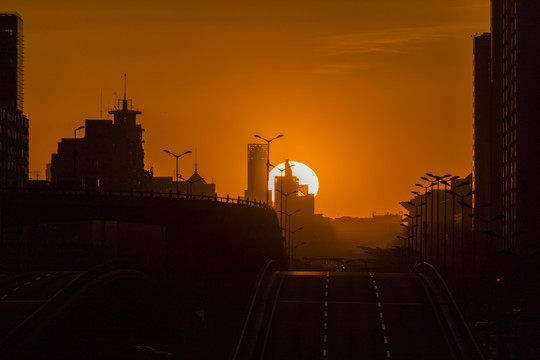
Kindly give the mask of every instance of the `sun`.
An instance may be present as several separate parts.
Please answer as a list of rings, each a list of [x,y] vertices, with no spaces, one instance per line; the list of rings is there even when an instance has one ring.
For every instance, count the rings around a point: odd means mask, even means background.
[[[314,171],[304,164],[299,162],[293,161],[289,161],[293,175],[299,178],[299,185],[308,185],[308,193],[316,195],[318,191],[319,187],[318,179]],[[282,163],[272,169],[269,175],[269,181],[268,186],[272,193],[272,199],[275,199],[274,182],[274,178],[277,176],[281,176],[282,171],[284,174],[285,163]]]

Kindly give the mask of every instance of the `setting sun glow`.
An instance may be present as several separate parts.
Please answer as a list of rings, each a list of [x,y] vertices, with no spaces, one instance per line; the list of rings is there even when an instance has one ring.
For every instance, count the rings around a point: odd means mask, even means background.
[[[299,178],[299,184],[302,185],[308,184],[308,192],[316,196],[319,188],[319,184],[318,179],[314,171],[304,164],[299,162],[293,161],[289,161],[293,175]],[[269,188],[272,192],[272,197],[274,200],[274,178],[277,176],[281,176],[282,171],[284,174],[285,163],[281,163],[281,164],[272,169],[269,175]]]

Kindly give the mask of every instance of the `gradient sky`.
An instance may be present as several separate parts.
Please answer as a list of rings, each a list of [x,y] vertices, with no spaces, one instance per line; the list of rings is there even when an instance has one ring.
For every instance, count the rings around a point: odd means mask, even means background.
[[[209,180],[213,178],[219,195],[241,196],[247,185],[247,143],[254,142],[253,133],[269,138],[282,133],[286,136],[271,144],[271,162],[278,164],[286,158],[308,164],[319,176],[320,188],[316,201],[316,212],[329,216],[369,216],[372,211],[397,213],[402,210],[397,202],[408,199],[414,184],[426,172],[466,176],[472,169],[472,34],[489,31],[489,0],[304,0],[242,1],[196,0],[113,1],[3,0],[1,10],[20,12],[24,21],[25,49],[25,112],[30,120],[30,170],[43,172],[62,137],[73,137],[73,129],[84,124],[84,119],[100,119],[100,93],[103,97],[103,117],[123,93],[123,73],[128,74],[128,96],[143,114],[138,118],[144,129],[145,166],[159,176],[173,176],[175,159],[161,150],[180,152],[197,148],[199,174]],[[180,173],[188,176],[193,172],[194,156],[180,158]]]

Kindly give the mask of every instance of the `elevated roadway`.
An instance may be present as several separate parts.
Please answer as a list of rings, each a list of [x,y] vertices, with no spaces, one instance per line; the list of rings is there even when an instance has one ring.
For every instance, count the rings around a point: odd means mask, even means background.
[[[450,305],[442,290],[435,288],[434,283],[420,275],[411,273],[376,273],[279,271],[267,276],[256,295],[234,355],[234,360],[247,359],[433,359],[445,360],[482,358],[469,337],[453,325],[454,321],[448,318],[456,316],[447,309]]]

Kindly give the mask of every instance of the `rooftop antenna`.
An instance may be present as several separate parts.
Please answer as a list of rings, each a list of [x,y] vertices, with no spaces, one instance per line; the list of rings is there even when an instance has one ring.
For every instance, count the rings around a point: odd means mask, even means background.
[[[126,73],[124,73],[124,100],[128,99],[126,97]]]
[[[197,147],[195,150],[195,173],[197,173]]]

